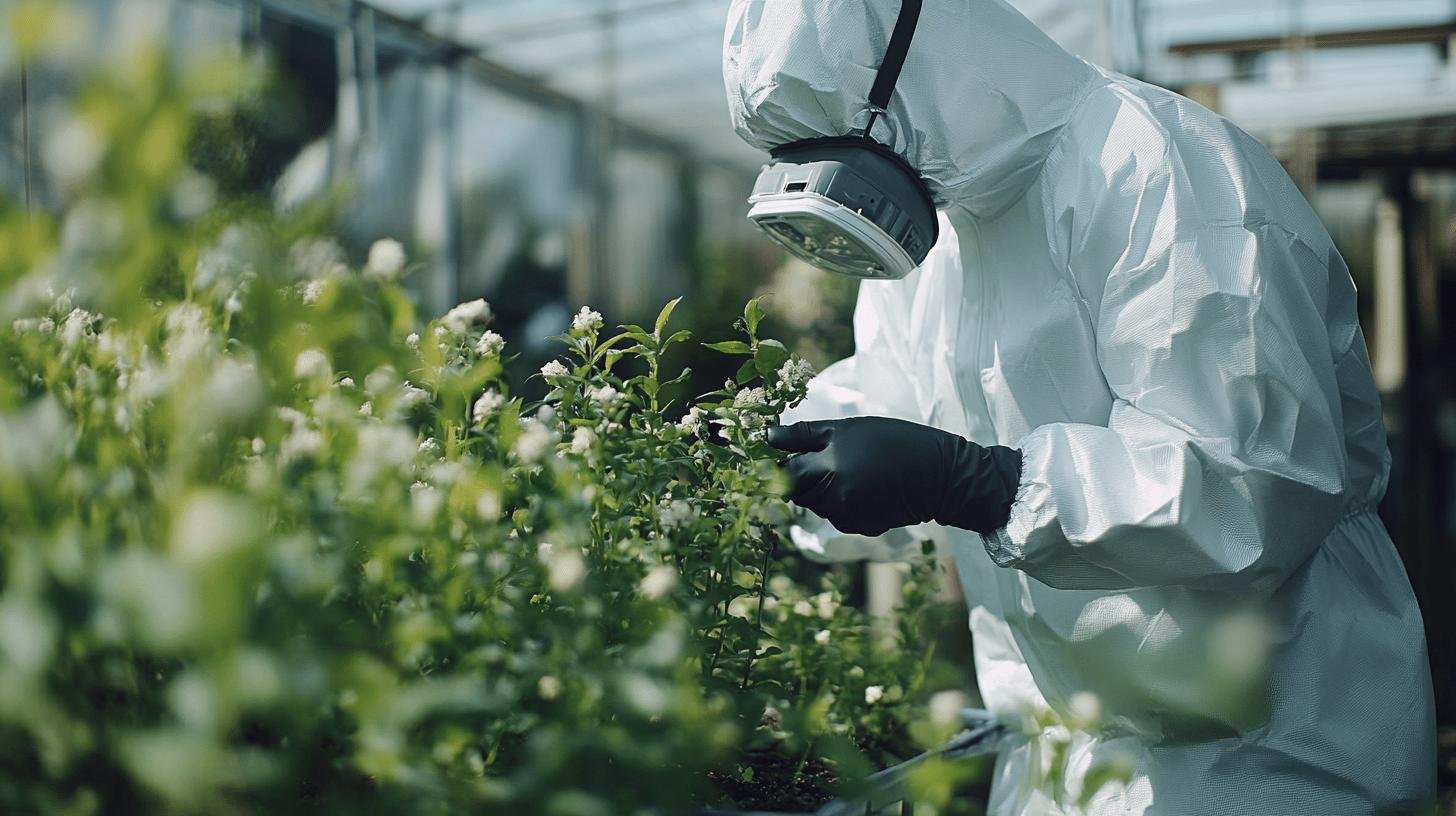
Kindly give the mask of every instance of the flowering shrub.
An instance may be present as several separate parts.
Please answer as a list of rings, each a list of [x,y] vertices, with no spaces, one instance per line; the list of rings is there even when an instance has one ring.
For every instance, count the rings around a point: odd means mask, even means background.
[[[911,576],[896,631],[882,631],[846,603],[843,576],[807,582],[782,535],[790,514],[763,427],[802,396],[812,369],[758,330],[764,312],[753,301],[738,322],[739,338],[709,345],[743,360],[737,378],[688,405],[665,398],[686,377],[667,364],[672,348],[691,339],[670,326],[676,300],[651,325],[607,331],[601,315],[584,307],[561,340],[564,355],[540,370],[551,391],[542,404],[523,404],[502,372],[510,341],[489,329],[490,306],[476,299],[422,324],[402,283],[409,270],[404,246],[381,240],[356,273],[314,212],[276,216],[210,197],[204,175],[185,165],[200,99],[217,89],[176,82],[155,54],[84,94],[74,120],[98,149],[70,178],[58,219],[0,202],[0,618],[0,812],[216,811],[308,807],[329,812],[667,813],[706,803],[755,800],[754,774],[779,768],[791,799],[816,798],[911,744],[904,735],[926,662],[921,614],[932,601],[926,568]]]

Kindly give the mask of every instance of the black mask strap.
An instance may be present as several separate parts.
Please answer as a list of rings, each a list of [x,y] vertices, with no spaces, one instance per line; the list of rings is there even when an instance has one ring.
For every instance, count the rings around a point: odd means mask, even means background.
[[[902,0],[901,8],[888,45],[885,56],[869,95],[870,116],[861,136],[871,139],[871,131],[879,115],[887,110],[913,40],[922,6],[921,0]]]

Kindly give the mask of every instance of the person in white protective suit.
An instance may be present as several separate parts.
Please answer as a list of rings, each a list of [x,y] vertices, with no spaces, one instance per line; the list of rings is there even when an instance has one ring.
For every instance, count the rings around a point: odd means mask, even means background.
[[[953,556],[970,610],[978,685],[987,706],[1009,718],[1032,712],[1085,724],[1084,693],[1100,700],[1100,726],[1048,730],[997,759],[991,814],[1410,814],[1434,797],[1434,712],[1422,620],[1397,552],[1375,511],[1387,484],[1389,457],[1350,274],[1327,233],[1278,162],[1256,140],[1195,102],[1074,59],[1001,0],[929,0],[908,27],[899,1],[733,0],[727,23],[723,66],[733,122],[743,139],[776,155],[755,195],[752,217],[802,257],[866,278],[854,318],[856,353],[815,380],[809,400],[770,432],[770,443],[792,452],[793,501],[814,513],[794,533],[799,547],[823,559],[911,557],[929,539]],[[925,187],[928,216],[888,169],[897,161]],[[1122,762],[1132,771],[1090,792],[1083,784]],[[877,144],[861,165],[852,138]]]

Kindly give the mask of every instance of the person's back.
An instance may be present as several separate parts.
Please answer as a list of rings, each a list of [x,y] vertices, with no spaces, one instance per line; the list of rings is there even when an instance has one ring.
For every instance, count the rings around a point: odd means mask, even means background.
[[[1192,356],[1220,373],[1207,386],[1243,396],[1226,407],[1258,418],[1258,433],[1239,456],[1252,472],[1285,470],[1306,482],[1318,482],[1317,469],[1340,477],[1338,513],[1327,536],[1303,545],[1302,560],[1251,562],[1236,574],[1207,585],[1218,596],[1212,605],[1247,603],[1272,644],[1267,673],[1267,717],[1233,735],[1207,742],[1173,732],[1147,750],[1148,813],[1412,813],[1434,795],[1434,712],[1421,616],[1395,548],[1376,513],[1387,483],[1390,464],[1380,406],[1358,320],[1356,292],[1346,265],[1317,217],[1280,164],[1260,142],[1223,118],[1167,90],[1107,73],[1105,87],[1092,93],[1067,124],[1068,142],[1104,145],[1101,152],[1069,151],[1089,184],[1067,184],[1053,175],[1071,172],[1054,150],[1045,169],[1049,209],[1082,210],[1086,218],[1073,232],[1085,241],[1070,251],[1086,296],[1099,302],[1109,285],[1104,269],[1128,278],[1158,269],[1155,286],[1179,289],[1161,318],[1178,326],[1164,336],[1176,343],[1185,329]],[[1247,343],[1221,344],[1200,336],[1200,321],[1250,321]],[[1300,432],[1301,423],[1317,424],[1322,418],[1341,432],[1342,456],[1299,448],[1321,438]],[[1121,318],[1115,327],[1103,330],[1100,353],[1113,357],[1140,328]],[[1280,399],[1275,388],[1307,388],[1326,399]],[[1283,360],[1324,354],[1329,366],[1285,367]],[[1197,596],[1165,601],[1165,609],[1210,605]],[[1107,189],[1124,184],[1120,207],[1106,207]],[[1270,516],[1297,511],[1294,503],[1260,508]],[[1211,418],[1213,424],[1248,424],[1231,416]],[[1179,262],[1180,253],[1197,251],[1198,262]],[[1098,246],[1119,257],[1096,258]],[[1265,554],[1285,543],[1265,541]],[[1118,279],[1114,288],[1140,284]],[[1173,419],[1199,424],[1185,413]],[[1305,372],[1321,381],[1300,382]]]

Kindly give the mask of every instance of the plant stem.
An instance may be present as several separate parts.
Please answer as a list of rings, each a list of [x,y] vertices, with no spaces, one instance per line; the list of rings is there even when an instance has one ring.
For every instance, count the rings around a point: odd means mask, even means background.
[[[763,611],[767,582],[767,574],[775,547],[775,540],[771,535],[765,548],[758,589],[758,603],[753,640],[746,664],[740,690],[748,690],[751,672],[758,650],[762,631],[763,619]]]

